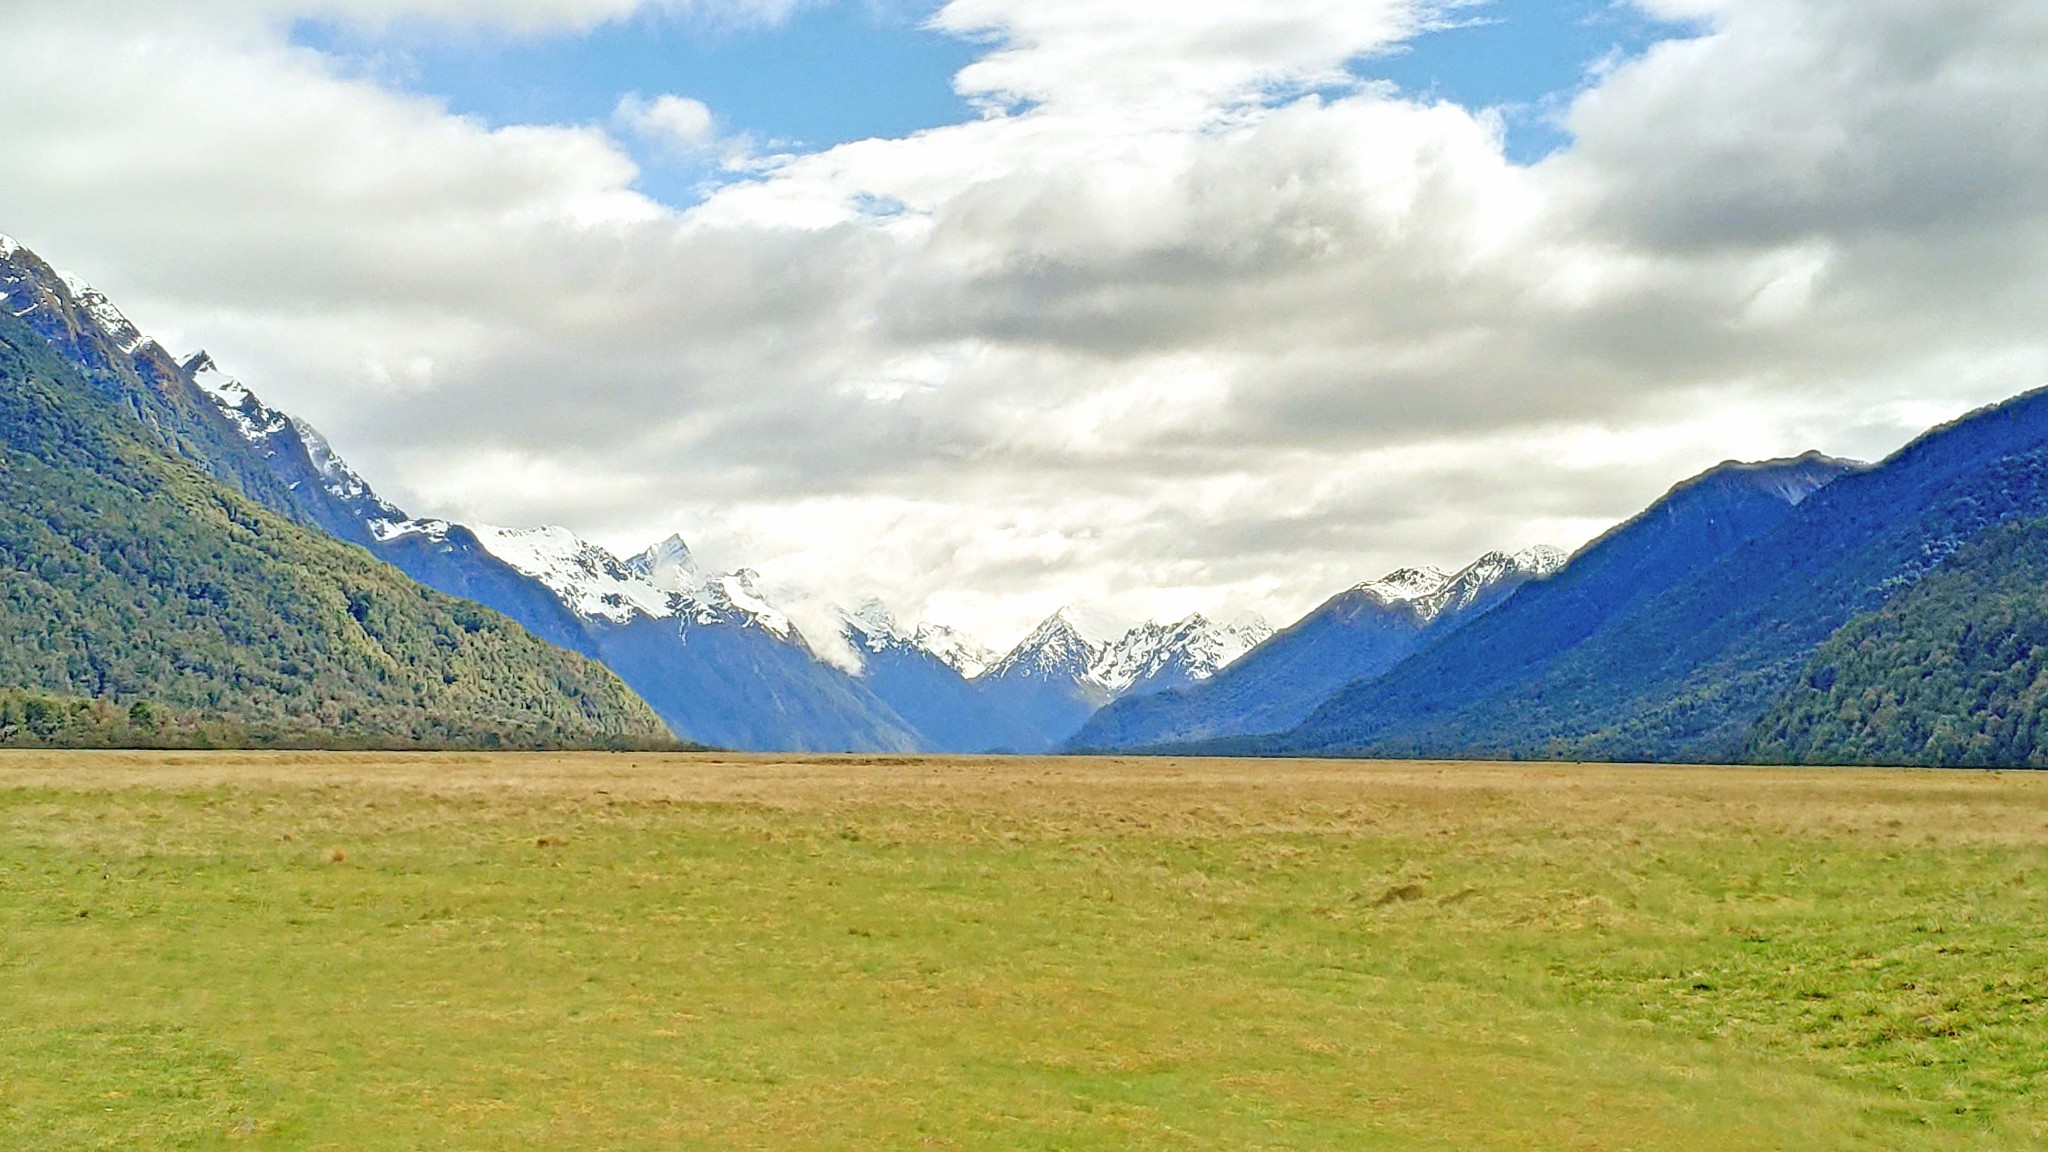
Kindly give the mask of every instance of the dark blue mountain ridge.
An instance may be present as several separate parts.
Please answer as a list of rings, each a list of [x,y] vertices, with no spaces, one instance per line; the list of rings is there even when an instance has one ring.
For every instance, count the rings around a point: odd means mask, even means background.
[[[1071,751],[1111,751],[1284,730],[1302,721],[1329,695],[1349,682],[1381,674],[1434,638],[1452,633],[1494,608],[1525,582],[1547,576],[1564,558],[1544,548],[1517,555],[1490,553],[1455,575],[1407,569],[1339,593],[1208,680],[1164,692],[1123,697],[1096,712],[1067,743]]]
[[[1339,692],[1296,730],[1261,743],[1266,749],[1400,756],[1517,756],[1614,760],[1741,760],[1753,742],[1753,729],[1787,691],[1816,649],[1852,618],[1881,608],[1991,526],[2048,511],[2048,391],[2037,390],[1933,429],[1873,468],[1848,469],[1709,564],[1650,595],[1634,594],[1594,627],[1561,630],[1549,618],[1570,616],[1543,596],[1512,603],[1475,631],[1429,649],[1378,680]],[[1504,666],[1489,676],[1450,675],[1450,661],[1491,651]],[[1570,569],[1543,591],[1572,587]]]
[[[1007,701],[901,631],[876,605],[867,605],[847,623],[847,637],[865,663],[859,681],[909,723],[932,747],[949,752],[975,753],[1043,746],[1050,737],[1031,728]]]
[[[1015,726],[1029,737],[1002,750],[1017,753],[1039,753],[1054,750],[1101,707],[1115,697],[1113,691],[1089,675],[1106,641],[1101,628],[1085,628],[1065,609],[1044,621],[974,682],[978,691],[998,698]]]

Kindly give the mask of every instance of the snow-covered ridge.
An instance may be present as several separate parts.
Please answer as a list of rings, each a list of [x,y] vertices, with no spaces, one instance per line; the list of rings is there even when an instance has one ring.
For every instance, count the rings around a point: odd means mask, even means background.
[[[1489,552],[1454,574],[1434,567],[1402,568],[1375,581],[1357,585],[1354,590],[1369,593],[1385,604],[1409,604],[1424,622],[1469,607],[1490,589],[1510,578],[1543,578],[1563,567],[1569,556],[1561,550],[1546,546],[1539,546],[1512,553]]]
[[[9,259],[22,250],[23,246],[11,237],[0,233],[0,259]]]
[[[1489,552],[1446,581],[1440,588],[1414,602],[1423,618],[1429,620],[1468,608],[1490,589],[1507,580],[1518,577],[1539,578],[1547,576],[1561,568],[1568,558],[1561,550],[1544,545],[1513,553]]]
[[[970,680],[983,675],[998,657],[997,653],[966,634],[946,625],[920,624],[910,640],[914,645],[931,653]]]
[[[233,424],[244,439],[259,447],[265,446],[270,439],[292,424],[291,418],[261,403],[244,384],[222,372],[206,352],[200,351],[185,359],[181,365],[191,380]]]
[[[1422,598],[1440,589],[1452,578],[1451,574],[1432,566],[1401,568],[1377,580],[1357,585],[1355,590],[1369,593],[1388,604],[1411,602]]]
[[[1045,678],[1064,678],[1101,687],[1115,695],[1143,682],[1176,668],[1190,680],[1207,679],[1271,636],[1274,631],[1263,620],[1251,615],[1224,626],[1198,613],[1172,624],[1150,621],[1119,630],[1106,628],[1103,619],[1073,608],[1063,608],[1038,626],[1007,655],[988,667],[984,675],[995,677],[1022,675]]]
[[[108,338],[125,354],[132,355],[145,344],[154,342],[142,334],[130,320],[103,294],[79,277],[60,272],[59,276],[75,303]]]
[[[388,519],[371,521],[367,526],[374,538],[381,542],[387,542],[407,536],[420,536],[436,542],[447,540],[454,525],[445,520],[426,518],[413,519]]]
[[[625,625],[637,616],[658,620],[673,619],[684,625],[735,624],[757,626],[786,640],[799,635],[789,615],[774,605],[759,587],[759,574],[747,568],[714,576],[698,571],[684,541],[675,536],[627,560],[560,527],[511,528],[480,524],[469,527],[488,553],[545,586],[575,612],[586,618]]]
[[[1103,652],[1090,670],[1090,678],[1117,694],[1153,678],[1177,669],[1190,680],[1206,679],[1235,661],[1274,633],[1272,628],[1260,617],[1247,616],[1228,624],[1218,624],[1198,612],[1173,625],[1148,622],[1135,627]]]
[[[996,653],[969,636],[951,627],[926,622],[909,629],[879,600],[870,597],[854,610],[842,612],[842,634],[852,648],[870,654],[896,650],[921,650],[951,667],[965,678],[972,679],[982,674],[996,659]]]
[[[371,532],[380,539],[426,529],[400,527],[409,523],[403,511],[383,500],[360,474],[348,465],[320,432],[311,425],[265,404],[239,380],[224,373],[208,353],[200,350],[178,364],[188,379],[213,403],[244,439],[269,458],[285,448],[274,441],[288,429],[295,433],[321,488],[364,518]],[[439,532],[444,538],[447,526],[443,522]]]

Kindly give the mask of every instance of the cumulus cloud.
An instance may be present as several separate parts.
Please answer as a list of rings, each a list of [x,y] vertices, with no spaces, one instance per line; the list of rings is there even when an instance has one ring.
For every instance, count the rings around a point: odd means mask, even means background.
[[[1189,0],[1096,4],[1061,2],[1034,4],[1005,0],[951,0],[933,20],[934,26],[959,35],[993,41],[996,49],[961,72],[955,83],[961,92],[995,110],[1025,103],[1128,120],[1135,116],[1200,121],[1269,92],[1350,83],[1346,65],[1355,58],[1388,49],[1433,22],[1439,9],[1453,5],[1425,0],[1270,0],[1254,5],[1231,0]]]
[[[659,96],[651,100],[636,92],[621,98],[614,115],[629,131],[664,142],[672,147],[693,151],[703,150],[715,144],[717,137],[715,120],[708,106],[695,99],[669,94]]]
[[[711,111],[685,94],[623,95],[612,125],[489,128],[353,75],[283,37],[289,18],[467,21],[511,28],[577,28],[628,15],[633,0],[283,0],[185,7],[84,1],[5,8],[14,109],[1,128],[0,226],[92,278],[172,343],[205,344],[267,398],[320,423],[363,471],[416,510],[506,523],[556,521],[624,547],[683,530],[702,555],[851,602],[866,594],[1005,640],[1065,601],[1136,615],[1255,609],[1282,620],[1338,588],[1405,563],[1456,564],[1487,548],[1580,543],[1687,474],[1731,456],[1882,453],[1933,419],[2048,381],[2048,210],[2037,194],[2048,172],[2048,13],[2028,0],[1642,0],[1656,14],[1699,21],[1703,31],[1604,70],[1566,113],[1576,143],[1534,167],[1508,162],[1494,115],[1348,81],[1346,68],[1443,20],[1447,6],[1393,0],[1135,1],[952,0],[932,22],[987,46],[956,83],[983,111],[967,123],[750,164],[687,210],[649,201],[616,132],[719,153],[730,145]],[[778,20],[791,4],[732,0],[729,19]]]

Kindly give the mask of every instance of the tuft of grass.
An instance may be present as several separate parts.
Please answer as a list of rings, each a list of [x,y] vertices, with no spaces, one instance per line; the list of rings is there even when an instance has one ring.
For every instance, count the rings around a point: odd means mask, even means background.
[[[2048,1146],[2048,941],[2048,776],[1972,774],[1167,761],[163,754],[0,755],[0,1130],[11,1149],[298,1148],[1115,1149],[2002,1149]]]

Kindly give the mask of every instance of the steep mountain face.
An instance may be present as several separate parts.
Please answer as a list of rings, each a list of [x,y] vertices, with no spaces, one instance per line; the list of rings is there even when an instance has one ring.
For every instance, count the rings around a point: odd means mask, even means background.
[[[254,740],[523,747],[663,742],[668,736],[652,713],[609,672],[578,656],[545,645],[503,617],[422,587],[359,551],[286,519],[198,465],[209,427],[178,390],[155,394],[149,378],[104,358],[108,348],[144,348],[137,338],[108,340],[72,323],[81,309],[98,309],[97,322],[114,326],[111,310],[83,292],[66,300],[43,292],[25,298],[17,281],[0,316],[0,636],[0,686],[121,705],[130,726],[151,724],[152,705],[222,719]],[[91,378],[69,359],[83,349],[97,370]],[[42,333],[52,326],[65,337],[56,347]]]
[[[165,349],[144,335],[103,295],[76,278],[63,276],[14,240],[0,235],[0,308],[19,319],[103,398],[127,411],[156,448],[189,462],[241,494],[288,518],[311,523],[290,490],[259,458],[247,451],[240,431],[198,387]]]
[[[1710,473],[1591,547],[1539,596],[1524,597],[1464,635],[1432,648],[1380,680],[1341,693],[1278,745],[1301,748],[1628,759],[1737,759],[1752,733],[1822,642],[1853,617],[1882,607],[1988,526],[2041,509],[2040,459],[2048,429],[2048,400],[2032,394],[1930,433],[1876,468],[1864,469],[1817,457]],[[1483,644],[1507,658],[1486,677],[1458,680],[1452,666],[1464,644]]]
[[[1042,739],[973,679],[993,661],[993,655],[953,631],[926,626],[913,631],[904,629],[881,604],[870,602],[848,617],[845,637],[863,659],[860,683],[885,702],[923,737],[933,750],[972,753],[1031,746]]]
[[[511,530],[414,519],[382,498],[307,424],[268,406],[202,352],[178,361],[134,328],[103,295],[62,277],[17,244],[0,243],[0,302],[31,325],[105,397],[127,408],[160,445],[284,516],[366,549],[422,584],[502,612],[548,642],[607,663],[650,702],[674,731],[696,742],[746,749],[910,751],[928,746],[905,722],[845,672],[819,659],[789,622],[761,598],[750,574],[699,575],[678,540],[624,562],[557,529]]]
[[[1066,607],[1043,622],[975,682],[978,688],[1032,733],[1031,741],[1010,747],[1017,752],[1041,752],[1062,746],[1100,707],[1122,697],[1148,695],[1209,678],[1272,634],[1269,626],[1251,617],[1224,626],[1198,614],[1173,624],[1150,622],[1128,627]]]
[[[1261,619],[1249,617],[1221,625],[1198,613],[1171,625],[1148,621],[1133,628],[1108,648],[1090,674],[1119,698],[1137,697],[1184,687],[1206,681],[1272,636],[1274,631]]]
[[[1875,612],[1858,615],[1818,647],[1791,688],[1753,730],[1744,757],[1758,762],[1976,767],[2048,767],[2048,518],[2031,518],[1994,527],[1958,549],[1922,580]]]
[[[1114,696],[1110,687],[1090,675],[1097,662],[1112,643],[1111,630],[1071,609],[1063,609],[1039,625],[977,680],[976,686],[999,706],[1031,739],[1004,750],[1022,753],[1040,753],[1053,748]]]
[[[1550,575],[1565,561],[1556,549],[1538,548],[1515,554],[1490,553],[1454,575],[1432,568],[1406,568],[1338,594],[1210,679],[1164,693],[1120,699],[1092,716],[1069,742],[1076,749],[1130,749],[1284,730],[1300,722],[1332,693],[1352,681],[1379,675],[1435,637],[1449,634],[1493,608],[1526,582]]]
[[[577,646],[610,666],[685,738],[722,747],[752,750],[910,752],[932,750],[933,744],[853,674],[820,658],[788,616],[769,602],[753,572],[701,573],[683,542],[676,537],[624,561],[560,528],[512,529],[478,526],[471,533],[490,557],[547,591],[575,620]],[[407,525],[385,525],[378,530],[389,541],[412,533]]]

